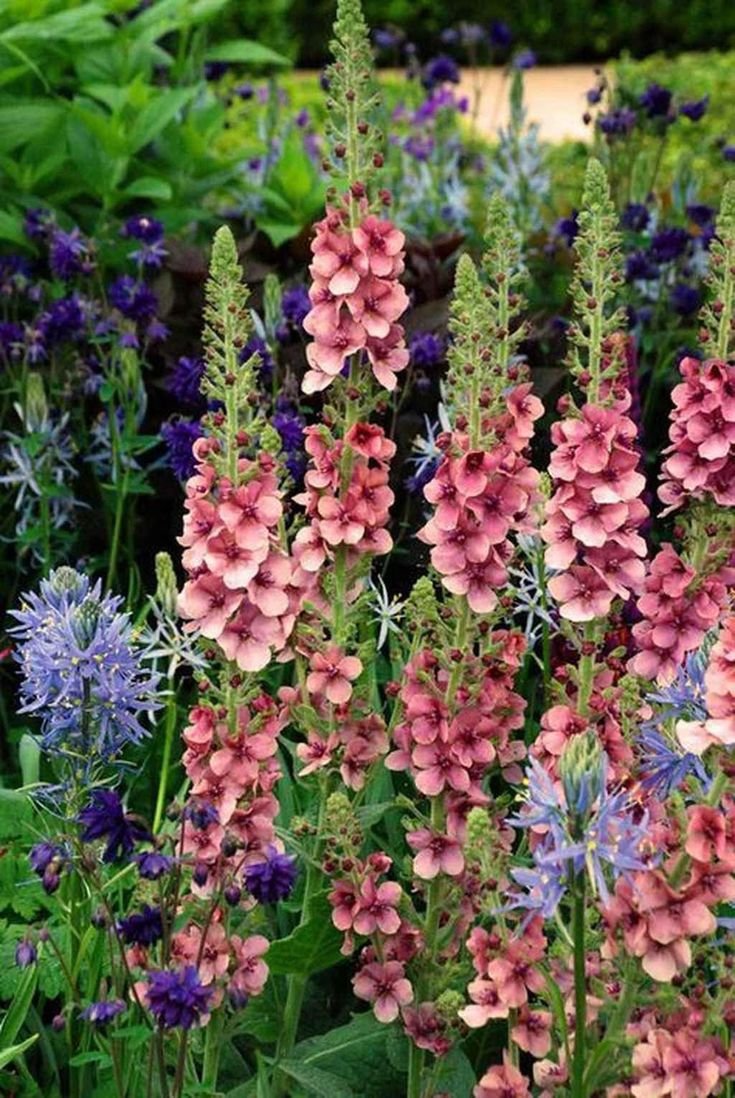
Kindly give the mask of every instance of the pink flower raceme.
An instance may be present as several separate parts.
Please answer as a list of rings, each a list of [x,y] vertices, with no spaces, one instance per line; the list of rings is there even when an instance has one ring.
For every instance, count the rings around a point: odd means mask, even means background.
[[[633,627],[633,636],[639,651],[630,662],[630,669],[643,678],[656,678],[663,682],[671,680],[688,653],[699,647],[707,631],[716,624],[727,598],[727,587],[718,573],[698,577],[693,568],[682,560],[670,544],[665,544],[653,560],[637,608],[643,619]]]
[[[668,456],[662,468],[662,483],[659,493],[661,500],[672,510],[691,500],[711,498],[720,506],[735,507],[735,365],[713,359],[703,362],[688,356],[682,360],[679,367],[683,381],[673,389],[672,398],[674,406],[671,416],[669,435],[671,444],[666,452]]]
[[[528,1079],[516,1068],[509,1061],[504,1053],[504,1065],[494,1065],[486,1071],[473,1091],[474,1098],[530,1098],[531,1091]]]
[[[181,558],[189,577],[179,597],[179,611],[188,621],[185,628],[217,642],[227,658],[235,661],[242,670],[257,671],[266,666],[274,651],[283,651],[294,624],[305,591],[311,586],[312,577],[292,561],[279,543],[277,527],[282,515],[281,495],[270,456],[261,453],[257,462],[242,458],[238,463],[238,486],[216,473],[210,459],[212,442],[204,437],[196,442],[197,471],[186,486],[184,531],[178,542],[185,548]]]
[[[384,963],[374,962],[366,964],[352,979],[354,991],[356,996],[373,1004],[373,1010],[377,1019],[384,1023],[390,1023],[396,1019],[401,1008],[413,1001],[413,992],[410,982],[406,979],[404,965],[397,961],[388,961]]]
[[[630,1089],[635,1098],[661,1098],[664,1094],[674,1098],[704,1098],[720,1089],[721,1080],[730,1073],[730,1063],[719,1039],[705,1036],[693,1025],[677,1026],[670,1029],[660,1026],[649,1030],[645,1039],[634,1046],[632,1057],[634,1080]]]
[[[552,425],[553,454],[548,468],[554,480],[554,493],[546,509],[547,520],[540,531],[548,546],[545,555],[547,566],[560,572],[549,581],[549,589],[560,604],[561,616],[579,623],[607,616],[615,597],[625,599],[642,588],[645,572],[643,561],[647,547],[638,530],[649,513],[640,498],[646,483],[638,468],[640,458],[635,443],[638,429],[626,413],[630,401],[627,396],[611,407],[585,404],[579,417],[561,420]]]
[[[433,479],[424,490],[425,497],[435,508],[434,514],[417,535],[431,547],[431,562],[442,578],[443,585],[453,594],[466,596],[471,609],[477,613],[487,613],[497,605],[497,590],[507,583],[507,564],[513,552],[508,534],[529,528],[529,511],[538,498],[538,473],[532,468],[524,451],[533,433],[533,423],[544,412],[541,403],[530,391],[530,383],[517,386],[507,395],[503,414],[483,422],[483,431],[494,438],[491,449],[470,451],[468,436],[456,431],[449,442],[448,450]]]
[[[346,223],[346,214],[330,208],[325,219],[317,225],[312,247],[313,258],[310,270],[313,279],[310,295],[312,306],[304,321],[304,328],[314,338],[307,348],[308,369],[303,382],[303,392],[312,393],[325,389],[342,370],[348,357],[359,352],[366,356],[376,380],[389,391],[396,387],[396,374],[406,367],[410,358],[398,320],[408,306],[408,298],[398,279],[403,269],[404,235],[390,222],[368,214],[357,227],[351,230]]]

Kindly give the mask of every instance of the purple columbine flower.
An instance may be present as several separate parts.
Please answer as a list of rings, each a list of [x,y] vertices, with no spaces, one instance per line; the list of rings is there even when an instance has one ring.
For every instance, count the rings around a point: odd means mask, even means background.
[[[180,403],[194,407],[200,407],[203,403],[200,387],[205,368],[204,360],[200,357],[181,356],[166,380],[166,385],[169,391]]]
[[[559,219],[556,223],[553,231],[555,236],[564,240],[568,247],[572,246],[579,232],[578,211],[574,208],[569,216]]]
[[[602,88],[596,84],[595,86],[587,90],[585,95],[588,105],[596,105],[601,101],[602,95]]]
[[[703,228],[710,226],[713,222],[715,218],[715,210],[712,206],[701,203],[691,203],[686,206],[686,213],[688,218],[695,223],[698,227]]]
[[[303,433],[305,425],[305,420],[291,404],[285,398],[278,398],[277,409],[270,420],[280,436],[284,451],[290,453],[303,449]]]
[[[683,254],[689,244],[690,236],[686,230],[678,226],[662,228],[652,236],[650,247],[650,253],[654,261],[661,263],[673,261]]]
[[[692,100],[681,103],[679,107],[679,114],[695,122],[699,121],[703,117],[707,110],[709,102],[709,96],[705,95],[700,100]]]
[[[137,865],[140,877],[149,880],[156,880],[160,878],[170,871],[174,864],[173,858],[158,851],[150,851],[134,855],[133,859]]]
[[[89,1022],[97,1028],[103,1028],[106,1026],[127,1009],[126,1005],[122,1000],[104,1000],[92,1003],[80,1012],[79,1018]]]
[[[722,150],[723,158],[728,162],[735,162],[735,144],[725,144]]]
[[[193,445],[204,433],[198,420],[175,416],[162,424],[160,433],[167,449],[167,463],[179,480],[187,480],[195,471],[195,461],[192,450]]]
[[[492,46],[498,49],[503,49],[507,48],[512,44],[513,36],[511,29],[505,22],[498,20],[493,20],[490,25],[489,30],[489,40]]]
[[[79,339],[86,329],[86,317],[81,299],[75,293],[66,297],[61,298],[50,304],[48,308],[38,319],[38,328],[42,333],[47,344],[51,345]]]
[[[298,874],[295,856],[278,852],[274,846],[268,845],[265,861],[249,864],[245,869],[245,882],[249,892],[262,903],[272,903],[285,898],[291,893]]]
[[[602,133],[609,137],[619,137],[626,136],[634,129],[637,119],[637,115],[632,109],[623,107],[614,109],[597,117],[596,123]]]
[[[403,32],[389,28],[378,28],[373,31],[372,37],[375,47],[379,50],[391,50],[397,48],[400,44],[404,37]]]
[[[644,203],[629,203],[624,207],[621,217],[621,226],[625,229],[635,232],[643,232],[649,224],[650,218],[650,214],[647,207]]]
[[[672,95],[672,91],[653,81],[639,97],[639,103],[646,111],[648,117],[650,118],[667,116],[671,105]]]
[[[151,836],[146,826],[131,815],[125,813],[122,802],[116,791],[107,789],[97,789],[92,792],[90,801],[79,813],[78,822],[84,829],[81,836],[83,842],[88,842],[103,838],[107,841],[102,858],[104,862],[116,862],[133,852],[136,842],[148,840]]]
[[[69,233],[55,227],[52,232],[49,247],[49,265],[52,272],[55,276],[66,281],[79,274],[88,274],[95,268],[90,252],[88,243],[78,228],[74,227]]]
[[[158,677],[142,667],[133,642],[133,630],[128,614],[120,611],[122,598],[102,593],[100,581],[92,585],[86,575],[65,566],[55,570],[40,584],[40,593],[24,593],[21,610],[10,611],[18,623],[10,631],[17,643],[15,655],[22,672],[20,712],[41,716],[44,749],[61,755],[71,751],[71,757],[90,765],[97,759],[111,760],[128,744],[140,742],[149,732],[141,722],[142,715],[152,713],[160,706],[156,693]]]
[[[163,927],[160,909],[146,904],[140,910],[118,921],[117,928],[125,943],[148,947],[153,945],[163,937]]]
[[[214,993],[214,987],[202,985],[196,968],[192,964],[180,970],[168,971],[156,971],[149,973],[149,982],[145,997],[148,1006],[160,1027],[190,1029],[199,1023],[208,1010],[210,1000]]]
[[[446,54],[440,54],[428,61],[424,67],[422,75],[422,84],[427,90],[431,90],[437,86],[446,83],[458,84],[460,80],[460,71],[456,61]]]
[[[416,366],[426,368],[434,367],[443,361],[446,351],[446,347],[444,339],[432,332],[426,331],[417,331],[409,338],[409,350],[412,364]]]
[[[649,281],[657,278],[659,272],[657,267],[648,254],[643,251],[637,250],[627,254],[625,262],[625,278],[627,282],[642,281]]]
[[[18,967],[22,968],[26,968],[36,963],[37,959],[37,952],[35,947],[31,941],[26,938],[18,942],[15,953],[15,962]]]
[[[162,223],[155,218],[142,215],[136,215],[127,219],[120,231],[122,236],[139,242],[140,246],[130,253],[129,257],[134,259],[142,265],[155,269],[160,268],[167,253],[163,245],[164,229]]]
[[[673,311],[682,316],[688,316],[695,312],[699,309],[701,302],[701,294],[697,288],[690,286],[685,283],[677,283],[672,289],[669,296],[670,303]]]
[[[23,227],[25,234],[30,240],[39,241],[45,239],[51,226],[53,225],[53,214],[48,210],[41,208],[32,208],[27,210],[24,218]]]
[[[151,320],[154,316],[158,306],[157,298],[151,289],[144,283],[136,280],[131,275],[121,275],[109,286],[108,293],[111,304],[125,317],[140,323],[145,323]]]
[[[240,352],[239,359],[241,363],[246,363],[252,356],[257,355],[259,360],[257,367],[259,376],[264,382],[271,378],[274,367],[274,361],[267,344],[260,336],[253,336],[244,346]]]
[[[311,307],[311,303],[307,287],[303,285],[297,285],[284,291],[281,300],[281,310],[284,321],[300,328]]]
[[[206,81],[215,82],[221,79],[228,71],[230,66],[227,61],[206,61],[204,67],[204,77]]]
[[[23,343],[24,332],[20,324],[10,321],[5,322],[0,322],[0,355],[7,362],[12,360],[18,357]]]

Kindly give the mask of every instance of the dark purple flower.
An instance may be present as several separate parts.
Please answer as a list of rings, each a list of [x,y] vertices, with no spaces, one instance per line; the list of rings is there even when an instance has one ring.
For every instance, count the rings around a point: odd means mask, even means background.
[[[670,301],[672,309],[680,315],[685,316],[689,315],[695,312],[699,309],[701,302],[701,296],[698,289],[683,283],[677,283],[670,292]]]
[[[458,84],[460,80],[460,73],[458,65],[454,59],[445,54],[440,54],[428,61],[424,67],[422,77],[422,82],[427,91],[444,83],[453,83]]]
[[[29,853],[29,862],[32,869],[37,875],[41,876],[53,860],[60,857],[63,852],[60,846],[44,841],[33,846]]]
[[[661,228],[651,239],[650,250],[651,257],[657,262],[661,263],[670,262],[678,258],[685,251],[690,239],[689,235],[685,229],[678,227]]]
[[[18,942],[15,953],[15,962],[18,967],[22,968],[26,968],[36,963],[37,959],[37,952],[32,942],[26,938]]]
[[[707,110],[710,96],[706,95],[698,100],[686,101],[679,106],[679,114],[690,119],[691,121],[695,122],[699,121],[703,117]]]
[[[0,354],[7,360],[17,356],[22,346],[23,340],[23,328],[18,323],[7,321],[9,322],[0,322]]]
[[[185,815],[197,829],[204,830],[208,827],[219,822],[219,814],[217,808],[210,802],[196,799],[189,802],[185,809]]]
[[[652,82],[639,97],[639,103],[646,111],[648,117],[650,118],[667,116],[670,108],[672,97],[672,92],[655,82]]]
[[[602,88],[597,85],[587,90],[586,95],[586,99],[589,105],[595,105],[599,103],[602,97]]]
[[[66,281],[79,274],[88,274],[93,270],[94,266],[87,242],[78,228],[74,227],[69,233],[57,228],[52,230],[49,248],[49,265],[52,272],[55,276]]]
[[[303,284],[284,290],[281,301],[281,311],[284,320],[299,328],[311,308],[311,303],[307,287]]]
[[[150,320],[155,314],[158,304],[155,294],[145,283],[137,281],[130,275],[121,275],[109,286],[108,293],[111,304],[125,317],[134,321],[144,323]]]
[[[126,1004],[120,1000],[101,1000],[103,1001],[94,1002],[82,1010],[79,1015],[80,1019],[90,1022],[97,1028],[102,1028],[107,1025],[127,1009]]]
[[[621,226],[625,229],[635,232],[640,232],[644,231],[649,223],[650,215],[646,205],[642,203],[628,203],[623,210],[621,217]]]
[[[626,281],[631,282],[642,280],[646,281],[654,279],[658,276],[658,269],[655,264],[646,252],[642,251],[635,251],[626,256],[625,271],[625,275]]]
[[[259,364],[256,364],[260,378],[264,381],[269,380],[272,375],[274,364],[273,358],[269,349],[265,341],[260,336],[253,336],[244,346],[241,351],[239,357],[241,363],[245,363],[254,355],[259,356]]]
[[[373,31],[372,37],[375,47],[379,50],[392,50],[398,47],[405,37],[404,33],[400,30],[389,28],[378,28]]]
[[[160,434],[167,448],[167,463],[179,480],[187,480],[195,471],[195,461],[192,450],[193,444],[204,434],[199,421],[176,416],[161,424]]]
[[[715,209],[711,206],[704,204],[690,204],[686,206],[686,213],[688,218],[701,228],[707,227],[713,223],[715,216]]]
[[[130,239],[137,240],[141,246],[130,253],[130,258],[134,259],[143,265],[153,268],[160,268],[167,253],[163,246],[164,229],[162,223],[154,218],[142,215],[136,215],[127,219],[121,230],[121,235]]]
[[[174,859],[157,851],[150,851],[140,854],[135,854],[133,860],[137,863],[139,875],[143,878],[149,880],[156,880],[165,875],[172,867],[174,863]]]
[[[115,862],[132,853],[136,842],[150,839],[150,833],[144,824],[125,812],[120,798],[116,791],[107,789],[97,789],[92,792],[90,801],[79,814],[78,822],[84,829],[81,838],[85,843],[105,837],[107,845],[102,857],[104,862]]]
[[[227,72],[229,68],[229,63],[224,61],[207,61],[204,66],[204,77],[206,81],[215,82],[221,79]]]
[[[163,937],[163,927],[160,909],[146,904],[140,910],[118,921],[117,928],[125,943],[148,947],[153,945]]]
[[[50,211],[42,208],[33,208],[26,211],[23,227],[27,237],[32,240],[44,240],[50,227],[53,223],[53,216]]]
[[[602,133],[609,137],[627,136],[635,126],[637,119],[636,112],[628,108],[617,108],[597,117],[596,123]]]
[[[192,964],[180,970],[168,971],[156,971],[149,973],[149,984],[144,996],[150,1010],[160,1027],[190,1029],[197,1024],[207,1012],[210,1000],[214,992],[214,988],[201,983],[197,970]]]
[[[28,289],[32,274],[31,266],[25,257],[18,255],[5,255],[0,257],[0,296],[10,297],[18,293],[23,293]]]
[[[724,159],[728,162],[735,162],[735,144],[728,144],[723,147],[722,152]]]
[[[245,869],[245,882],[248,890],[260,903],[271,903],[286,898],[292,890],[298,873],[295,856],[279,853],[273,845],[267,848],[265,861],[249,864]]]
[[[86,320],[82,302],[76,294],[55,300],[40,317],[38,321],[38,328],[43,334],[45,341],[50,345],[76,339],[82,334],[86,326]]]
[[[289,453],[300,450],[303,446],[303,431],[305,424],[305,419],[286,401],[281,399],[271,421],[280,436],[284,451]]]
[[[248,82],[246,82],[236,86],[233,93],[241,99],[245,101],[252,99],[254,95],[254,88],[252,84]]]
[[[166,380],[166,385],[168,389],[180,403],[194,407],[202,406],[203,400],[200,391],[200,385],[204,372],[205,367],[204,360],[200,357],[181,356]]]
[[[579,232],[578,216],[578,212],[576,209],[571,212],[569,216],[559,219],[556,223],[553,230],[555,236],[564,240],[568,247],[572,246]]]
[[[409,350],[412,364],[419,367],[434,367],[442,361],[445,355],[445,340],[431,331],[417,331],[409,338]]]
[[[459,41],[460,36],[458,30],[453,27],[443,29],[439,37],[443,45],[452,46],[456,45]]]
[[[518,70],[525,71],[534,67],[537,63],[537,55],[530,49],[526,49],[521,51],[513,57],[512,63],[512,67]]]
[[[504,22],[500,20],[493,20],[490,25],[489,30],[489,39],[492,46],[498,49],[503,49],[507,48],[511,45],[513,38],[512,32],[509,26]]]

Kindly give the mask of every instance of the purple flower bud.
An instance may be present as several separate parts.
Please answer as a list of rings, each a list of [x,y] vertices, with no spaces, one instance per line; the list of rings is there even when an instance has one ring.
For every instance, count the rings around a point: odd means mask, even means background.
[[[15,962],[18,967],[25,968],[35,964],[37,960],[37,952],[31,941],[27,939],[23,939],[18,943],[15,953]]]

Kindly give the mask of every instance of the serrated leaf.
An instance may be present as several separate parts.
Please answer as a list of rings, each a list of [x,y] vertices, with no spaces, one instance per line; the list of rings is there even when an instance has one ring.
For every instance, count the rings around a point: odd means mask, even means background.
[[[393,1067],[387,1054],[388,1027],[377,1021],[371,1011],[356,1016],[348,1023],[319,1036],[300,1041],[289,1059],[334,1075],[351,1087],[362,1098],[386,1098],[386,1095],[403,1093],[405,1089],[405,1075]]]
[[[466,1095],[471,1095],[476,1082],[475,1072],[471,1063],[461,1048],[457,1046],[438,1060],[434,1081],[437,1092],[446,1092],[454,1098],[461,1098]]]

